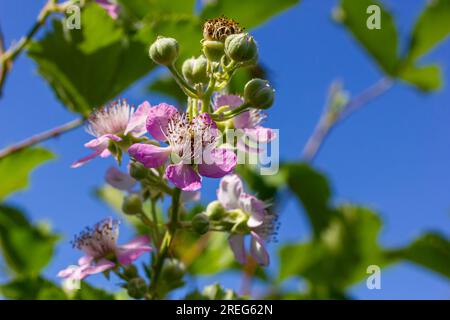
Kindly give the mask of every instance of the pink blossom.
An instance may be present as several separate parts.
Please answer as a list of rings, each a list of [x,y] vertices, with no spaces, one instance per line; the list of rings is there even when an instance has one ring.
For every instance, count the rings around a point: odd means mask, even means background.
[[[270,260],[265,245],[266,240],[273,234],[276,219],[276,215],[268,212],[266,203],[258,199],[254,196],[244,192],[242,182],[238,175],[233,174],[225,176],[221,179],[219,188],[217,191],[218,200],[226,210],[241,210],[248,215],[247,225],[250,230],[251,240],[250,249],[250,253],[257,262],[263,266],[267,266]],[[247,254],[245,247],[245,234],[236,233],[229,236],[229,244],[236,258],[240,263],[244,264],[246,260]]]
[[[73,242],[72,245],[86,254],[78,260],[78,265],[72,265],[62,270],[58,273],[58,277],[70,280],[81,280],[90,275],[103,272],[113,268],[116,266],[115,260],[121,265],[128,265],[145,253],[153,250],[149,245],[149,240],[147,236],[140,236],[129,242],[123,245],[117,245],[117,241],[119,233],[119,225],[118,221],[111,218],[108,218],[99,222],[92,228],[87,228],[76,237]]]
[[[116,4],[109,0],[96,0],[97,3],[106,10],[109,16],[113,19],[117,19],[119,14],[120,9],[119,5]]]
[[[165,171],[166,177],[177,187],[185,191],[195,191],[201,188],[202,176],[216,178],[220,178],[232,171],[236,164],[236,156],[233,151],[217,147],[219,132],[216,125],[207,113],[199,115],[190,121],[185,114],[180,114],[175,107],[165,104],[161,104],[150,109],[147,120],[147,131],[157,140],[167,142],[168,146],[164,147],[140,143],[132,145],[128,150],[131,156],[148,168],[157,168],[171,160]]]
[[[98,156],[105,158],[112,155],[108,148],[111,142],[120,142],[124,137],[129,135],[136,138],[142,136],[146,133],[145,124],[147,113],[151,105],[147,102],[142,103],[136,110],[124,100],[114,102],[95,111],[89,117],[86,131],[96,138],[86,143],[84,146],[94,151],[93,153],[80,159],[72,164],[72,168],[77,168]]]
[[[261,124],[266,117],[266,115],[257,109],[251,109],[251,110],[240,114],[233,119],[234,128],[242,130],[243,134],[237,142],[237,148],[243,151],[253,153],[258,153],[263,151],[259,144],[263,144],[268,143],[276,138],[276,134],[272,129],[261,126]],[[215,102],[215,107],[218,108],[224,106],[229,106],[233,109],[243,104],[244,102],[240,96],[236,95],[221,95],[216,97]]]

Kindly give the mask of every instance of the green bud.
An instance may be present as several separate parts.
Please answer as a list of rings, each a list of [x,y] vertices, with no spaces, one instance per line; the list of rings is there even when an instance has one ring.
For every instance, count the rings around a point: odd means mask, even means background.
[[[135,194],[130,194],[129,196],[125,197],[122,206],[122,210],[125,214],[130,215],[134,215],[142,213],[142,202],[139,195]]]
[[[225,41],[225,52],[228,57],[237,62],[245,62],[255,60],[258,55],[258,51],[256,43],[252,37],[244,33],[234,34],[227,37]]]
[[[142,163],[135,161],[133,161],[130,165],[130,171],[129,169],[130,176],[137,180],[141,180],[147,177],[148,171],[148,170]]]
[[[267,109],[273,104],[274,100],[274,89],[270,86],[268,81],[260,79],[252,79],[245,85],[244,92],[244,101],[249,104],[254,108],[259,109]]]
[[[194,84],[201,83],[205,84],[208,83],[209,79],[207,71],[208,62],[204,56],[200,56],[197,58],[192,58],[187,60],[183,63],[182,70],[183,75],[187,81]]]
[[[174,283],[182,279],[186,271],[186,268],[184,264],[180,261],[176,259],[172,258],[170,259],[166,259],[164,262],[162,270],[162,274],[165,281]]]
[[[150,46],[149,53],[150,58],[156,63],[161,65],[170,66],[175,62],[178,57],[179,53],[179,46],[177,40],[173,38],[163,37],[159,36],[155,42]]]
[[[222,57],[224,54],[224,46],[223,42],[214,40],[206,40],[202,41],[204,55],[206,56],[208,60],[216,62],[220,61]]]
[[[128,282],[127,287],[128,295],[133,298],[136,299],[140,299],[144,297],[147,292],[147,285],[144,279],[140,278],[133,278]]]
[[[194,230],[195,231],[200,234],[204,234],[208,232],[209,230],[210,224],[208,216],[205,214],[201,213],[196,215],[195,215],[192,220],[192,226]]]
[[[208,216],[210,220],[222,220],[220,219],[226,215],[226,214],[225,210],[220,202],[216,200],[208,204],[208,205],[206,209],[206,215]]]

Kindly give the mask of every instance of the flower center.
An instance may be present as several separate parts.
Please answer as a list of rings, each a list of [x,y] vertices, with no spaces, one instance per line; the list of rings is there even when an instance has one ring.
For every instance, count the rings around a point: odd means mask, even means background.
[[[87,255],[96,259],[105,257],[115,250],[119,231],[119,221],[111,218],[107,218],[94,225],[93,227],[86,227],[80,234],[76,236],[72,242],[73,247],[83,251]]]
[[[95,111],[90,115],[88,119],[87,132],[96,137],[99,137],[106,134],[121,134],[125,131],[131,116],[134,112],[134,108],[129,105],[125,100],[119,100],[112,103],[102,107]]]
[[[167,140],[172,149],[173,155],[179,159],[172,159],[176,161],[180,160],[185,164],[200,163],[204,150],[211,150],[215,146],[217,138],[217,129],[213,127],[213,123],[201,118],[201,116],[191,121],[190,122],[186,114],[175,113],[168,122],[168,127],[166,135]]]

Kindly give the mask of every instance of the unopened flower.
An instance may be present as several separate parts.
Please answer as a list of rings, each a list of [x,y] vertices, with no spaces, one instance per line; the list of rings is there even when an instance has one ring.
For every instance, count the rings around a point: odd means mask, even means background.
[[[161,104],[150,109],[147,120],[147,130],[155,139],[167,142],[168,147],[162,147],[149,144],[138,143],[131,146],[128,150],[131,156],[148,168],[156,168],[166,164],[170,157],[171,163],[167,167],[165,173],[167,178],[177,187],[185,191],[194,191],[201,188],[201,176],[216,178],[220,178],[232,171],[236,164],[236,155],[232,151],[217,147],[219,135],[217,127],[208,114],[202,114],[190,121],[185,114],[180,114],[175,107],[165,104]]]
[[[244,192],[242,182],[238,175],[232,174],[222,178],[217,194],[219,202],[221,203],[225,210],[230,211],[237,210],[246,214],[246,232],[237,232],[230,235],[229,242],[231,248],[236,258],[240,263],[245,264],[247,253],[245,247],[245,235],[250,233],[251,237],[250,253],[259,265],[266,266],[269,264],[269,256],[265,246],[265,242],[274,232],[276,219],[276,215],[268,212],[266,203],[253,196]]]
[[[243,130],[237,141],[237,148],[242,151],[254,153],[257,152],[262,152],[261,144],[266,144],[275,139],[277,134],[272,129],[261,126],[261,124],[266,117],[266,115],[258,109],[251,109],[251,110],[240,114],[233,118],[233,124],[235,129]],[[215,107],[218,108],[224,106],[230,106],[232,109],[242,105],[244,102],[240,96],[236,95],[222,95],[215,98]]]
[[[113,268],[118,264],[124,266],[129,265],[135,260],[145,253],[153,250],[149,245],[149,240],[147,236],[140,236],[129,242],[123,245],[117,245],[117,241],[119,233],[119,225],[118,221],[111,218],[108,218],[99,222],[92,228],[87,228],[76,237],[72,243],[74,247],[84,252],[85,255],[79,259],[78,265],[72,265],[58,273],[58,276],[68,280],[81,280],[90,275],[103,272]]]
[[[115,101],[93,112],[88,119],[86,131],[96,138],[84,144],[86,148],[93,149],[93,153],[79,160],[72,164],[72,168],[78,168],[94,158],[98,156],[104,158],[111,155],[109,148],[111,142],[120,142],[126,137],[132,137],[136,138],[140,137],[146,133],[145,124],[147,113],[151,105],[147,102],[142,103],[136,110],[125,101]]]
[[[113,19],[117,19],[119,14],[120,9],[119,5],[116,4],[109,0],[96,0],[96,1],[101,7],[105,9],[109,16]]]

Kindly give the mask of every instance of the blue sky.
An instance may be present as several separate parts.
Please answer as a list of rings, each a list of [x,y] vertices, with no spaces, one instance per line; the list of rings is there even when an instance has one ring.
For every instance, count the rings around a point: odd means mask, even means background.
[[[404,245],[426,230],[437,230],[449,235],[450,183],[450,90],[448,86],[433,95],[425,95],[399,82],[391,90],[340,125],[330,136],[316,160],[316,166],[328,174],[338,201],[350,201],[367,204],[379,211],[384,221],[381,239],[385,246]],[[280,129],[280,148],[282,160],[296,160],[319,118],[329,84],[336,78],[343,80],[347,90],[356,94],[379,79],[382,75],[376,66],[343,28],[335,24],[330,18],[331,10],[338,2],[329,0],[314,1],[305,0],[302,4],[276,17],[253,32],[259,44],[261,61],[268,67],[277,91],[276,105],[269,111],[268,126]],[[25,209],[34,220],[50,220],[55,229],[65,235],[57,250],[55,258],[45,272],[51,279],[65,265],[75,262],[79,254],[70,247],[69,240],[78,231],[112,213],[92,195],[92,190],[103,183],[104,172],[114,162],[110,159],[94,161],[81,169],[73,170],[68,167],[73,161],[86,153],[83,145],[90,137],[80,129],[44,144],[59,155],[56,160],[33,173],[31,188],[10,197],[9,202]],[[74,115],[64,109],[45,82],[38,76],[33,62],[23,54],[16,62],[5,86],[5,95],[0,101],[0,147],[73,119]],[[350,290],[355,297],[371,299],[408,298],[450,298],[449,280],[410,264],[403,263],[382,271],[382,289],[370,291],[361,283]],[[8,45],[27,31],[45,1],[20,0],[0,2],[0,23]],[[304,216],[300,215],[296,202],[290,202],[282,214],[279,242],[307,239],[309,233]],[[426,0],[385,1],[394,14],[403,40]],[[424,58],[424,62],[438,62],[442,67],[447,85],[450,77],[450,40]],[[149,80],[148,76],[121,95],[136,104],[145,99],[154,104],[161,102],[163,98],[146,94],[143,88]],[[199,285],[221,280],[228,287],[239,289],[239,278],[228,275],[199,280]],[[203,194],[203,200],[213,199],[216,181],[211,181]],[[92,283],[109,288],[115,288],[98,277],[92,279]],[[124,230],[121,239],[125,240],[131,236],[129,230]]]

